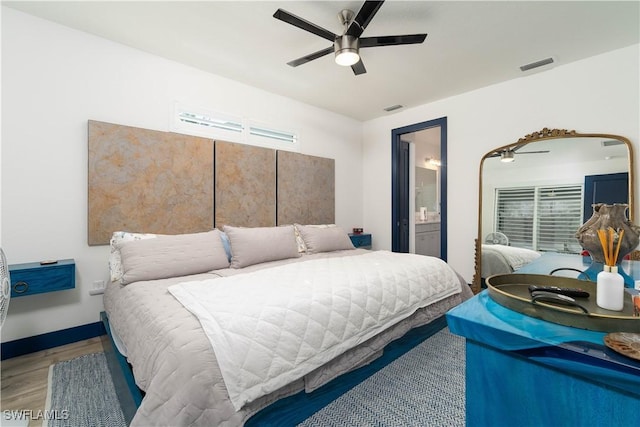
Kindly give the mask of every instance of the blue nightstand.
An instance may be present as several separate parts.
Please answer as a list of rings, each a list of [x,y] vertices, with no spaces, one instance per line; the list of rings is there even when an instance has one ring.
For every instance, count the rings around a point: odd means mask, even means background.
[[[75,263],[73,259],[64,259],[52,264],[41,264],[38,262],[9,265],[9,270],[11,282],[11,297],[18,297],[75,288]]]
[[[358,234],[349,233],[349,236],[353,244],[356,248],[371,249],[372,245],[372,237],[370,233],[366,233]]]

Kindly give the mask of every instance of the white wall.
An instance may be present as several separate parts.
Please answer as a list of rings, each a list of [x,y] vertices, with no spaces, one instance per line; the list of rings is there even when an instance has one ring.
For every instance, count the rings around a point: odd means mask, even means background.
[[[364,227],[374,234],[374,249],[391,248],[391,129],[446,116],[448,121],[448,262],[470,282],[474,271],[474,243],[478,229],[478,174],[480,158],[493,148],[515,142],[525,135],[545,128],[572,129],[582,133],[607,133],[625,136],[630,139],[636,152],[640,143],[640,103],[639,62],[640,44],[531,75],[413,108],[385,117],[366,122],[363,129]],[[638,201],[638,185],[634,197]],[[634,217],[638,218],[638,204]]]
[[[92,281],[108,279],[108,246],[88,247],[87,242],[87,119],[96,120],[163,131],[168,131],[175,101],[244,117],[265,123],[292,123],[300,133],[300,152],[336,159],[336,223],[348,229],[362,225],[362,145],[362,126],[360,122],[222,78],[6,8],[2,7],[2,182],[1,242],[10,264],[51,259],[75,258],[77,271],[77,288],[73,290],[12,299],[7,320],[2,329],[2,342],[99,321],[103,298],[88,294]]]

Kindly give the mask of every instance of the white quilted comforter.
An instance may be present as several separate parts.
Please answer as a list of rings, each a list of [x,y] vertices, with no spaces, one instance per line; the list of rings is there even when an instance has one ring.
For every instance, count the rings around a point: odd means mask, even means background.
[[[482,244],[482,260],[484,264],[482,268],[483,278],[493,274],[501,274],[510,273],[519,269],[540,257],[541,253],[529,249],[503,245],[497,244]]]
[[[462,278],[451,289],[452,295],[432,304],[417,309],[413,314],[301,378],[247,404],[237,412],[231,401],[215,352],[198,318],[186,309],[167,289],[173,285],[190,281],[219,280],[223,277],[245,275],[254,271],[289,264],[305,263],[315,259],[343,257],[350,262],[371,252],[360,249],[313,255],[258,265],[242,269],[226,269],[192,276],[137,282],[124,286],[113,282],[108,285],[104,297],[104,306],[110,322],[111,330],[118,335],[124,345],[126,356],[133,369],[137,385],[146,393],[131,423],[132,426],[241,426],[251,415],[281,398],[304,390],[310,392],[338,376],[374,359],[389,342],[402,336],[410,329],[430,322],[472,295]],[[435,280],[430,276],[442,277],[439,273],[433,272],[421,278],[420,288],[435,286],[437,295],[443,296],[448,292],[439,288],[441,280]],[[449,276],[450,268],[441,262],[435,269],[444,269]],[[379,305],[372,296],[369,303]],[[365,274],[373,275],[373,271],[366,269]],[[335,271],[326,274],[340,274]],[[296,313],[290,310],[289,316]],[[289,290],[297,291],[295,286]]]
[[[414,313],[417,309],[461,291],[457,274],[440,259],[415,255],[377,251],[356,257],[328,258],[290,264],[236,276],[177,284],[167,288],[186,308],[198,317],[214,350],[231,400],[236,410],[259,397],[266,395],[301,377]],[[433,286],[424,286],[423,277],[431,277]]]

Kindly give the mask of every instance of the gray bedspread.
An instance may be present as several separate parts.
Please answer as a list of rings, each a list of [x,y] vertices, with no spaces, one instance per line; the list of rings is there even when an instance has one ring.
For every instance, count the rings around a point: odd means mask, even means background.
[[[171,285],[191,280],[200,280],[237,274],[292,262],[301,262],[313,258],[335,256],[355,256],[364,252],[364,249],[320,254],[257,265],[238,270],[228,269],[197,275],[132,283],[125,286],[115,283],[109,284],[104,296],[104,305],[112,328],[125,346],[127,359],[132,366],[137,385],[147,393],[132,422],[132,426],[168,425],[173,426],[197,425],[202,426],[241,426],[253,414],[277,400],[305,389],[310,392],[343,373],[369,362],[379,355],[386,344],[406,333],[410,329],[427,323],[473,295],[461,277],[461,292],[427,307],[420,309],[412,316],[291,384],[248,404],[236,412],[230,400],[212,348],[197,318],[182,306],[166,289]]]

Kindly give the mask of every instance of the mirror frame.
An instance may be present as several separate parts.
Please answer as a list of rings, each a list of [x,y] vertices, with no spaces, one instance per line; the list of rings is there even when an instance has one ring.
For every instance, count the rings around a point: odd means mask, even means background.
[[[480,161],[479,176],[478,224],[477,237],[475,241],[474,274],[473,281],[471,285],[473,291],[475,295],[481,291],[481,255],[482,235],[481,237],[482,217],[483,183],[483,168],[485,159],[497,152],[534,142],[552,139],[593,137],[620,140],[626,144],[629,154],[629,183],[628,188],[629,220],[633,222],[635,205],[634,200],[634,163],[633,148],[631,142],[628,138],[618,135],[610,134],[588,133],[579,133],[574,130],[544,128],[540,131],[531,133],[521,138],[516,142],[493,149],[485,154]]]

